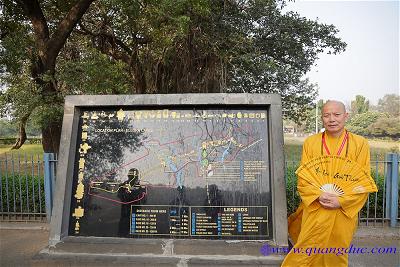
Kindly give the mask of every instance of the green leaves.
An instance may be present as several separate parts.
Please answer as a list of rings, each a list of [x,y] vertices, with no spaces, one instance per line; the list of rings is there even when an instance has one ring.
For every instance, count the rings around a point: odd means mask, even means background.
[[[321,52],[338,53],[345,49],[346,44],[337,37],[337,29],[332,25],[327,25],[306,19],[293,12],[281,13],[285,1],[262,0],[242,1],[196,0],[95,0],[79,22],[58,55],[55,69],[46,65],[46,57],[40,55],[36,46],[32,26],[22,14],[22,10],[12,1],[6,0],[4,18],[0,19],[2,29],[15,34],[3,36],[0,49],[0,63],[4,67],[1,72],[7,92],[0,97],[0,101],[18,118],[20,114],[30,114],[38,124],[45,124],[48,120],[60,121],[63,96],[71,94],[172,93],[238,92],[261,93],[276,93],[282,95],[284,116],[298,121],[304,118],[317,92],[317,86],[302,77],[309,70]],[[73,5],[81,1],[75,0],[63,1],[47,0],[39,2],[52,37],[60,22]]]
[[[390,137],[394,139],[399,138],[400,138],[400,130],[399,117],[381,117],[378,119],[368,127],[368,132],[369,130],[370,135],[377,137]]]
[[[351,113],[354,114],[361,114],[367,112],[369,109],[369,102],[365,97],[361,95],[357,95],[355,100],[351,102]]]
[[[372,106],[371,109],[375,111],[368,111],[369,107],[369,101],[363,96],[357,95],[355,100],[351,102],[352,113],[347,128],[354,133],[365,136],[383,138],[389,137],[390,138],[395,139],[400,137],[400,124],[399,126],[400,117],[399,113],[400,97],[394,94],[389,94],[380,99],[377,106]]]

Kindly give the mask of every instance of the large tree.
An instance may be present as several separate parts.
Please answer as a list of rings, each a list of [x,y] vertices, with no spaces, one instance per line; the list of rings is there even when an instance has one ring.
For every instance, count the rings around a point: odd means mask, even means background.
[[[284,113],[287,117],[297,121],[304,118],[304,112],[315,97],[317,88],[307,80],[302,78],[314,63],[320,52],[336,53],[344,50],[345,44],[336,37],[337,29],[332,25],[321,24],[301,17],[292,11],[284,15],[281,10],[284,1],[221,1],[217,0],[173,1],[153,1],[117,0],[111,2],[105,1],[97,2],[91,10],[91,15],[86,16],[80,25],[78,32],[90,38],[94,46],[101,52],[126,63],[133,83],[131,93],[239,92],[262,93],[278,93],[283,97]]]
[[[378,111],[382,112],[387,113],[391,116],[398,117],[400,117],[400,96],[397,94],[386,94],[383,98],[379,99],[377,107]]]
[[[164,1],[148,0],[99,0],[93,3],[82,18],[82,13],[92,1],[44,1],[22,2],[16,7],[8,0],[3,8],[5,15],[2,25],[18,28],[19,39],[8,35],[2,36],[0,60],[5,63],[6,68],[2,72],[5,77],[7,90],[0,98],[4,106],[12,109],[22,123],[28,116],[39,117],[44,126],[43,134],[45,151],[56,151],[55,145],[47,145],[52,140],[58,144],[58,140],[46,130],[59,131],[63,94],[95,93],[99,94],[140,93],[239,92],[262,93],[278,93],[283,97],[284,116],[297,121],[302,119],[317,93],[317,87],[301,77],[312,67],[321,52],[336,53],[343,51],[346,45],[336,35],[338,31],[333,25],[327,25],[306,19],[293,12],[283,13],[284,1],[262,0],[243,1],[197,0]],[[52,49],[50,58],[48,49],[62,27],[63,22],[77,4],[83,8],[64,33],[64,44]],[[32,16],[32,10],[42,10],[42,16]],[[35,21],[40,20],[39,28],[33,27]],[[29,72],[28,66],[40,72]],[[22,101],[24,95],[29,97],[29,101]],[[14,47],[17,42],[21,44],[20,48]],[[23,14],[21,7],[25,7]]]
[[[24,111],[19,116],[20,121],[19,130],[19,137],[13,148],[19,148],[25,142],[26,138],[25,126],[29,117],[36,107],[39,106],[48,109],[54,106],[59,109],[60,104],[63,102],[63,95],[55,77],[56,62],[57,58],[67,39],[78,22],[82,17],[94,0],[67,1],[58,3],[53,1],[44,1],[40,4],[38,0],[19,0],[15,2],[6,0],[2,8],[2,13],[4,17],[1,23],[2,28],[1,33],[1,38],[2,42],[9,43],[16,42],[13,30],[16,29],[23,30],[19,33],[30,35],[28,38],[20,38],[26,46],[19,52],[26,57],[17,59],[22,60],[29,60],[29,74],[37,87],[36,89],[28,88],[24,88],[29,91],[33,90],[32,96],[35,101],[24,100],[18,97],[18,104],[23,105],[25,104],[25,108],[19,110]],[[60,116],[50,116],[53,111],[48,113],[47,121],[42,124],[42,139],[43,147],[45,152],[58,151],[61,132],[61,125]],[[23,72],[23,65],[22,68],[14,70],[18,74],[27,74]],[[23,81],[17,82],[13,84],[15,85],[19,83],[23,84]],[[3,49],[10,49],[12,47],[4,47]],[[18,75],[14,75],[14,78],[18,79]],[[43,8],[48,12],[45,14]],[[61,12],[65,10],[65,15]]]
[[[362,114],[369,111],[369,100],[367,100],[364,96],[360,95],[356,95],[356,97],[354,101],[351,101],[351,115],[353,116],[357,114]]]

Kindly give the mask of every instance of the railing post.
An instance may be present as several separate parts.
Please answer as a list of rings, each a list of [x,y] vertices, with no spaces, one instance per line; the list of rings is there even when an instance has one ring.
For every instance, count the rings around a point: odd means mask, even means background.
[[[53,195],[53,189],[52,191],[53,186],[54,176],[54,172],[52,171],[51,164],[53,164],[54,158],[54,154],[52,153],[44,153],[44,177],[45,197],[46,213],[47,221],[50,222],[51,215],[52,211]]]
[[[386,156],[387,171],[386,188],[386,213],[390,219],[390,227],[396,227],[398,214],[398,190],[399,172],[399,168],[398,161],[399,163],[399,158],[397,153],[387,153]]]

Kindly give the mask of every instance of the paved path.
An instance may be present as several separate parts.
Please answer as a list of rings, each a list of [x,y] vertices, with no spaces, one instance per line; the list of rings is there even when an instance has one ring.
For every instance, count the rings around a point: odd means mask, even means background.
[[[114,258],[110,259],[105,258],[99,259],[91,257],[84,259],[73,256],[67,256],[56,259],[49,259],[37,256],[40,251],[47,246],[48,236],[48,226],[45,224],[12,224],[0,223],[0,266],[61,266],[107,266],[118,265],[118,267],[129,266],[176,266],[180,267],[191,266],[205,266],[209,267],[214,265],[206,264],[202,264],[201,262],[190,264],[181,261],[171,260],[159,260],[138,259],[134,261],[126,262],[124,258],[118,259]],[[369,252],[374,248],[382,250],[389,248],[396,248],[396,253],[380,253],[374,254],[370,253],[364,254],[350,254],[349,259],[349,267],[380,266],[385,266],[396,267],[400,266],[400,228],[360,228],[352,243],[354,247],[363,248],[367,248]],[[229,266],[225,264],[220,266]],[[254,266],[262,266],[255,264]]]

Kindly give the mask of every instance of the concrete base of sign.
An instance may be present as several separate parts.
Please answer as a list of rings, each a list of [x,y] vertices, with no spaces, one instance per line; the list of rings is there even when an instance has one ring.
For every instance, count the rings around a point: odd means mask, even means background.
[[[70,259],[81,262],[97,262],[115,264],[125,263],[132,265],[136,264],[148,266],[156,266],[160,265],[173,266],[265,266],[280,266],[284,258],[284,254],[263,255],[261,250],[262,246],[268,244],[260,241],[240,241],[198,240],[148,239],[130,239],[87,237],[83,238],[69,237],[54,246],[50,246],[42,250],[39,255],[40,258],[50,258],[55,260]]]

